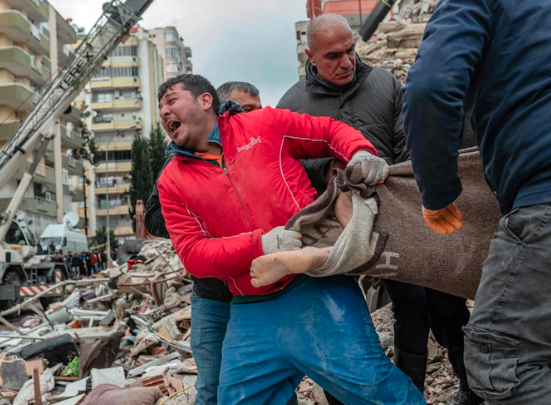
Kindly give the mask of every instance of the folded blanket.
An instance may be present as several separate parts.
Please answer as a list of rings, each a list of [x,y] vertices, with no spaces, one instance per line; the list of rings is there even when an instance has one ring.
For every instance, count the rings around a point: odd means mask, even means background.
[[[483,264],[501,215],[496,201],[485,180],[480,156],[476,148],[461,150],[458,160],[458,173],[463,183],[463,192],[455,203],[464,216],[463,229],[454,233],[442,236],[430,229],[423,220],[421,208],[421,196],[414,178],[411,163],[407,162],[392,166],[386,183],[373,188],[352,184],[348,179],[358,175],[353,172],[334,172],[326,192],[312,204],[299,212],[288,221],[286,228],[302,232],[304,246],[325,247],[334,246],[325,265],[306,274],[313,276],[326,276],[336,274],[366,275],[417,284],[467,298],[474,298],[479,284]],[[344,231],[334,216],[333,206],[340,192],[350,193],[353,203],[353,217]]]

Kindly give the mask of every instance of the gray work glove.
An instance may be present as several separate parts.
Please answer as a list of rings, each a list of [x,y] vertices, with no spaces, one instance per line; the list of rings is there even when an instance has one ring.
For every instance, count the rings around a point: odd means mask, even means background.
[[[291,251],[300,249],[302,245],[300,238],[303,236],[298,232],[285,230],[284,225],[273,229],[267,233],[261,236],[262,246],[264,254],[270,254],[285,251]]]
[[[360,150],[354,154],[347,167],[354,167],[357,165],[361,165],[361,170],[363,177],[363,182],[371,187],[384,182],[389,174],[389,167],[384,159],[375,156],[369,152],[364,150]]]

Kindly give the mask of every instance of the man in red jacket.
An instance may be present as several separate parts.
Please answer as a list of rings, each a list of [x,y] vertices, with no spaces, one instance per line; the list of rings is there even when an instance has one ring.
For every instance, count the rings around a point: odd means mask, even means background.
[[[326,117],[317,118],[281,110],[267,108],[246,114],[232,114],[231,110],[217,117],[219,104],[215,89],[206,79],[197,75],[182,75],[170,79],[159,88],[160,113],[163,126],[173,141],[169,147],[176,154],[160,176],[158,186],[162,209],[173,244],[186,269],[197,277],[214,277],[227,281],[234,296],[224,347],[219,389],[219,404],[286,404],[302,377],[306,374],[345,404],[425,404],[424,399],[408,377],[389,362],[381,348],[364,299],[354,278],[345,276],[316,279],[301,275],[289,275],[272,285],[256,288],[251,284],[250,267],[254,259],[265,254],[300,248],[300,234],[284,230],[283,226],[289,218],[318,197],[298,159],[334,156],[351,165],[361,164],[367,184],[375,185],[388,176],[388,167],[365,138],[350,126]]]

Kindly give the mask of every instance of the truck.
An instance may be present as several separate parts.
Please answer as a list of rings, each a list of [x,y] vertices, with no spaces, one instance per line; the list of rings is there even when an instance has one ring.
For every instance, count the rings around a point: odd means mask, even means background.
[[[33,155],[32,162],[19,184],[7,208],[0,218],[0,307],[9,308],[21,303],[24,298],[37,295],[47,290],[57,283],[69,277],[69,273],[65,263],[55,263],[46,255],[40,255],[42,248],[35,235],[29,230],[19,209],[25,195],[33,181],[34,175],[42,157],[46,151],[49,141],[53,139],[55,122],[62,114],[71,111],[71,104],[116,46],[128,38],[130,30],[140,19],[153,0],[113,0],[103,4],[103,12],[101,16],[64,65],[53,79],[51,84],[37,102],[11,138],[0,151],[0,190],[4,187],[11,176],[23,162]],[[47,298],[57,299],[65,294],[63,289],[52,289]]]
[[[49,247],[52,241],[55,246],[54,254],[63,251],[65,255],[71,252],[83,252],[88,251],[88,238],[82,233],[75,229],[75,228],[79,221],[79,215],[73,212],[68,212],[63,218],[62,224],[49,224],[40,236],[39,245],[42,251],[50,253],[49,251]]]

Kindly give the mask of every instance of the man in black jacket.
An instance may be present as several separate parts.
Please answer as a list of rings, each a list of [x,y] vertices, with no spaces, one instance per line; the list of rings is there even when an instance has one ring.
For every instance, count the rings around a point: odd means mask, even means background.
[[[356,53],[353,35],[347,21],[341,15],[327,14],[316,18],[310,23],[307,33],[308,41],[306,75],[287,91],[276,107],[316,116],[328,116],[346,123],[361,131],[376,148],[380,155],[390,165],[406,161],[409,157],[403,125],[401,84],[390,72],[364,64]],[[455,374],[463,382],[462,389],[449,405],[477,405],[484,402],[468,389],[466,372],[463,360],[463,338],[462,327],[468,323],[469,315],[464,299],[422,287],[395,281],[383,280],[391,297],[396,320],[395,327],[395,364],[411,378],[418,388],[423,392],[426,369],[428,336],[430,328],[439,343],[447,348]],[[337,164],[330,158],[302,162],[318,193],[325,190],[328,171]],[[470,131],[462,137],[461,147],[475,146],[474,134]],[[328,401],[331,405],[340,404],[337,400],[328,395]]]
[[[196,405],[216,405],[220,369],[222,357],[222,345],[230,315],[230,302],[233,297],[225,282],[215,278],[198,278],[191,276],[194,282],[192,297],[192,322],[191,345],[199,373],[195,386],[198,392],[196,399]],[[220,101],[238,101],[245,111],[249,112],[262,108],[258,89],[251,84],[244,82],[226,82],[217,89]],[[166,238],[170,238],[161,209],[156,182],[154,189],[147,203],[145,218],[145,226],[149,233],[155,236]],[[288,405],[298,404],[295,396]],[[172,157],[169,157],[163,167],[170,161]]]

